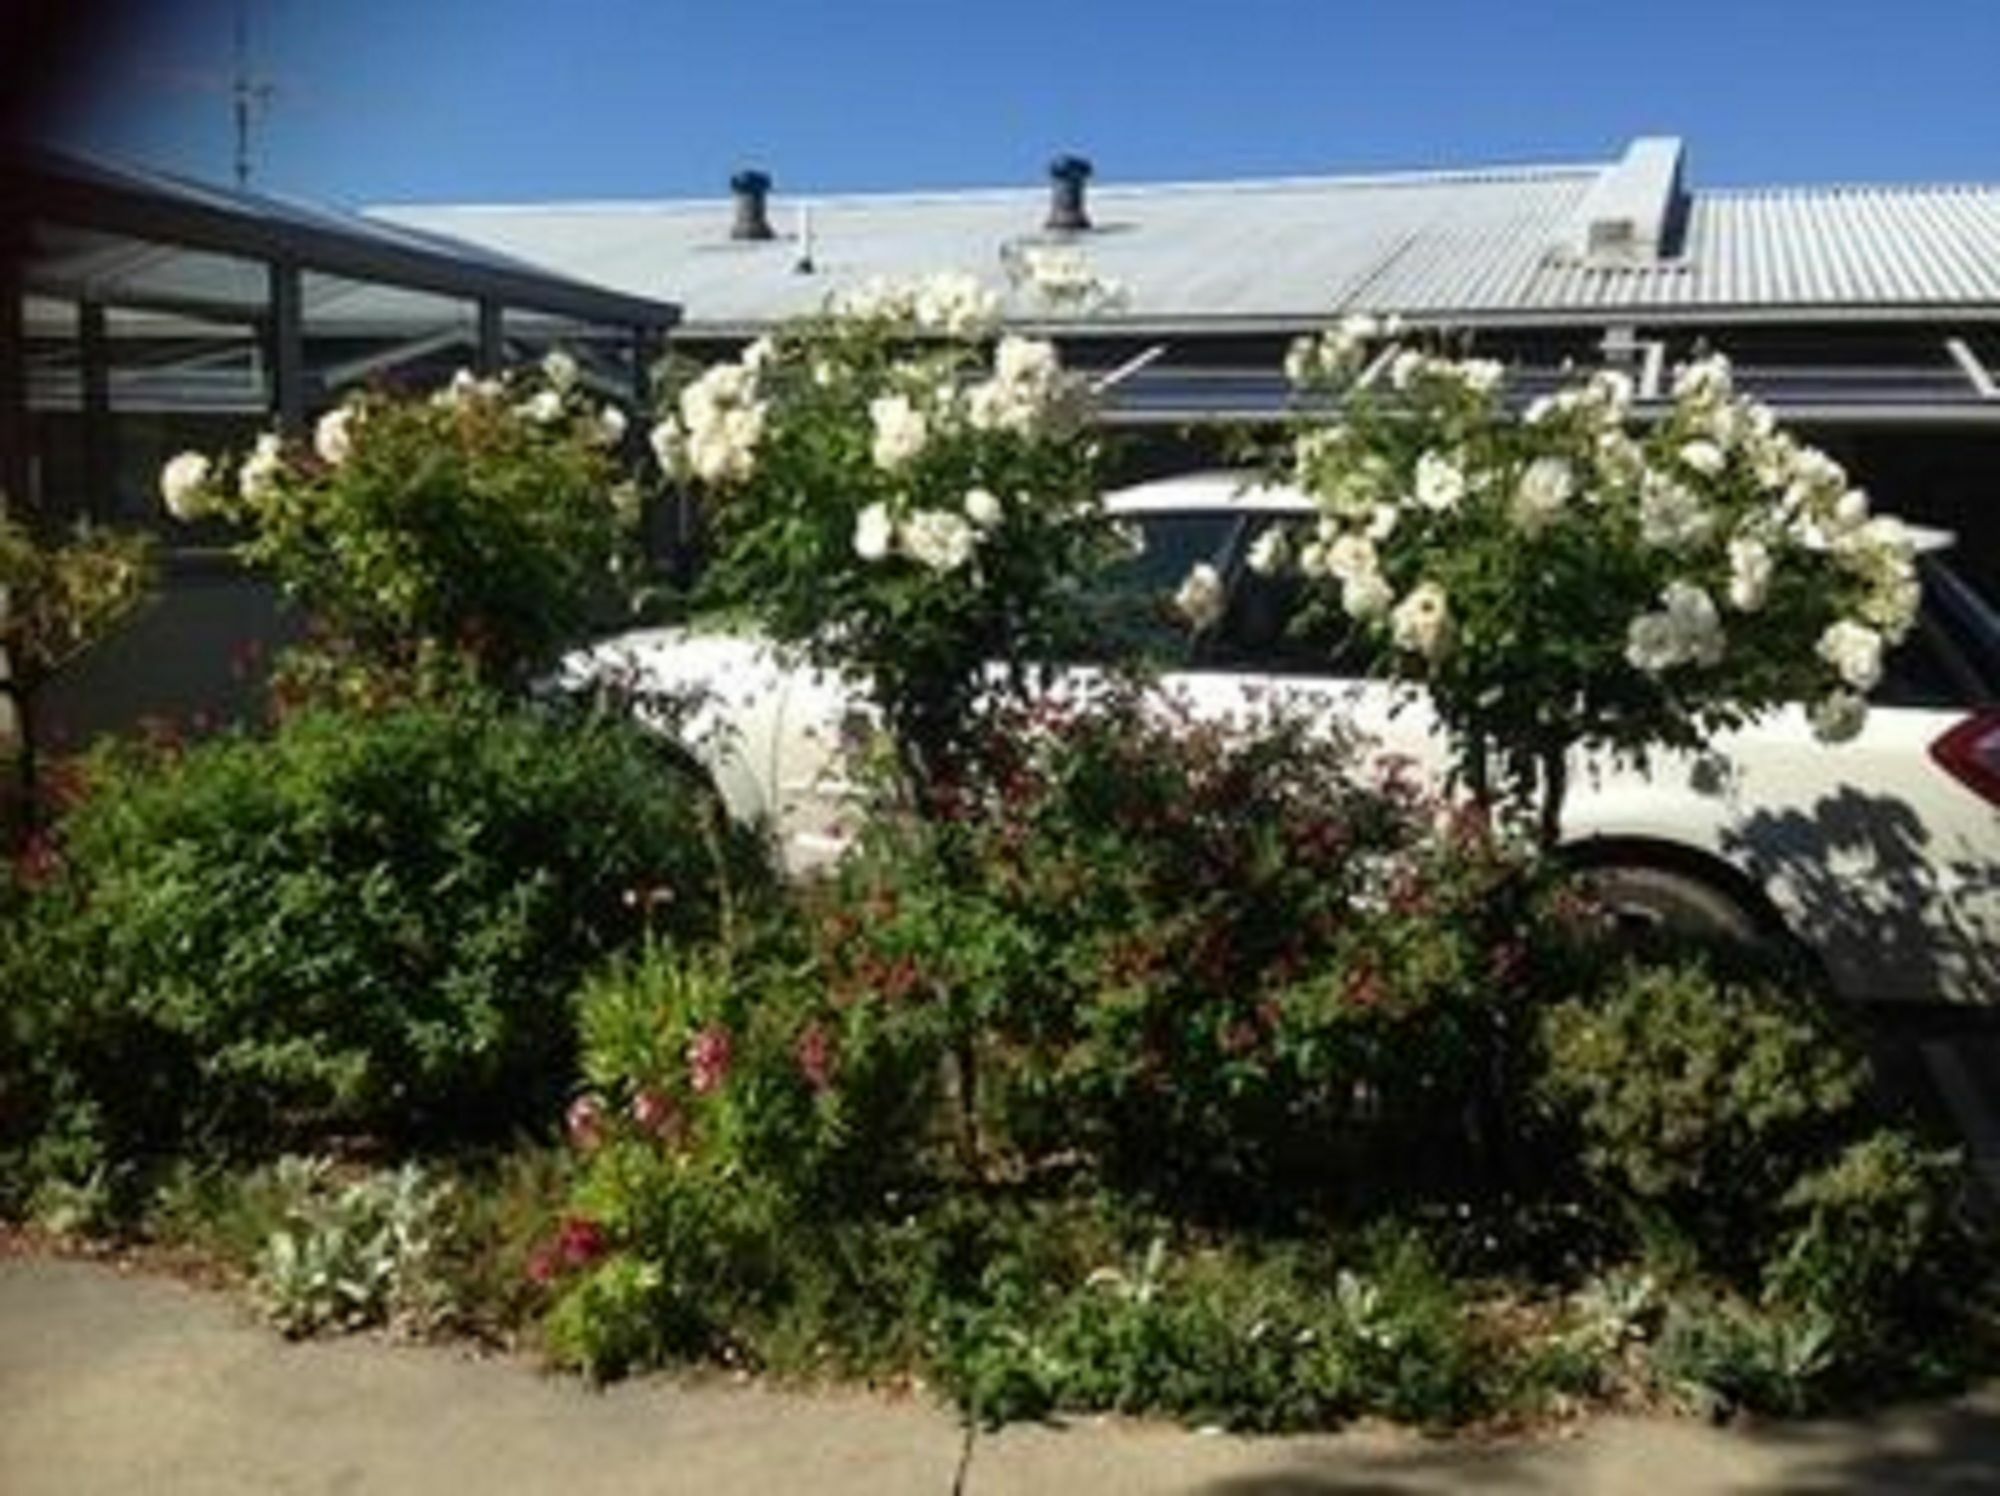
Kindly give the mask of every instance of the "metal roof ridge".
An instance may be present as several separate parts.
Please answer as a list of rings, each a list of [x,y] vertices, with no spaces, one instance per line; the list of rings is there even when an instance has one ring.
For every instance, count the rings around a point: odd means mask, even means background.
[[[1568,180],[1600,175],[1610,162],[1579,162],[1508,165],[1371,173],[1099,183],[1092,189],[1094,199],[1124,199],[1161,195],[1367,188]],[[361,211],[369,215],[409,212],[548,213],[710,212],[728,209],[732,198],[707,196],[692,198],[615,198],[498,202],[407,201],[370,204]],[[1046,189],[1036,186],[989,186],[985,187],[818,193],[803,191],[783,193],[783,201],[809,203],[816,208],[848,206],[884,207],[953,204],[1040,202]]]

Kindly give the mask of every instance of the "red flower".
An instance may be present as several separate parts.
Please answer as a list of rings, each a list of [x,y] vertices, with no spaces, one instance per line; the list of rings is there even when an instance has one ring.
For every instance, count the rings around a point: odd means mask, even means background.
[[[565,1218],[560,1227],[554,1248],[563,1266],[570,1268],[585,1268],[605,1254],[607,1244],[602,1225],[587,1217],[573,1216]]]
[[[29,890],[44,886],[55,878],[61,869],[63,859],[57,842],[45,831],[36,831],[29,835],[15,862],[16,874],[21,884]]]
[[[816,1019],[807,1025],[800,1035],[794,1052],[799,1068],[809,1087],[817,1094],[826,1092],[831,1086],[835,1055],[832,1033],[820,1022]]]
[[[728,1030],[721,1025],[711,1024],[698,1033],[687,1047],[687,1058],[690,1068],[692,1089],[698,1094],[706,1095],[717,1091],[726,1080],[733,1060],[733,1040]]]

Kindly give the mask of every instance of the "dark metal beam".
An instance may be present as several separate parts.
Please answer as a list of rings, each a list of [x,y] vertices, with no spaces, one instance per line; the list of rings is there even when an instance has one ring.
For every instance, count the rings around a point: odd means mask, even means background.
[[[279,429],[288,436],[300,433],[305,425],[306,398],[302,291],[302,277],[298,264],[280,261],[269,266],[271,398]]]
[[[82,505],[84,516],[99,522],[110,519],[114,502],[113,487],[116,468],[110,392],[110,353],[105,327],[105,308],[98,302],[80,302],[77,308],[83,484]]]
[[[617,293],[504,260],[490,251],[386,223],[344,220],[338,215],[164,177],[149,178],[37,151],[25,162],[0,163],[0,202],[40,219],[233,256],[291,263],[330,274],[459,297],[478,298],[597,323],[668,328],[680,319],[676,304]]]

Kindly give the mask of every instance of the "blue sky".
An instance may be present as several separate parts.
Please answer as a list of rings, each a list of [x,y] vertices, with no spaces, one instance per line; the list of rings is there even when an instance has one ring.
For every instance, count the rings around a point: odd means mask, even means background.
[[[787,192],[1035,183],[1052,153],[1075,150],[1096,160],[1100,180],[1158,180],[1603,159],[1636,133],[1682,134],[1696,184],[2000,179],[2000,4],[1992,0],[1209,0],[927,0],[246,0],[256,64],[277,90],[257,137],[256,184],[343,203],[715,195],[739,164],[764,165]],[[49,132],[67,142],[223,181],[231,174],[230,78],[234,0],[149,0],[140,19],[94,48],[96,61]]]

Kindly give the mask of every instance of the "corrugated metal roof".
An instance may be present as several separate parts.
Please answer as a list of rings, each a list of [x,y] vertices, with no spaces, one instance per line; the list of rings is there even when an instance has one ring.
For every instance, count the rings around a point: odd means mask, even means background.
[[[1080,239],[1094,268],[1129,289],[1123,308],[1089,321],[1134,328],[1318,321],[1343,310],[1389,310],[1442,319],[1771,314],[1936,312],[2000,318],[2000,186],[1778,188],[1691,193],[1680,244],[1665,257],[1595,261],[1577,253],[1579,218],[1611,163],[1382,176],[1093,187],[1088,198],[1095,229]],[[1000,284],[1004,250],[1042,241],[1046,193],[1025,189],[772,200],[779,238],[758,244],[730,241],[728,200],[502,206],[452,205],[380,207],[374,217],[487,245],[508,255],[639,296],[671,296],[684,305],[688,331],[738,329],[818,308],[829,293],[874,277],[960,268]],[[797,274],[796,209],[811,205],[815,272]],[[1034,321],[1036,305],[1015,292],[1009,314]]]

